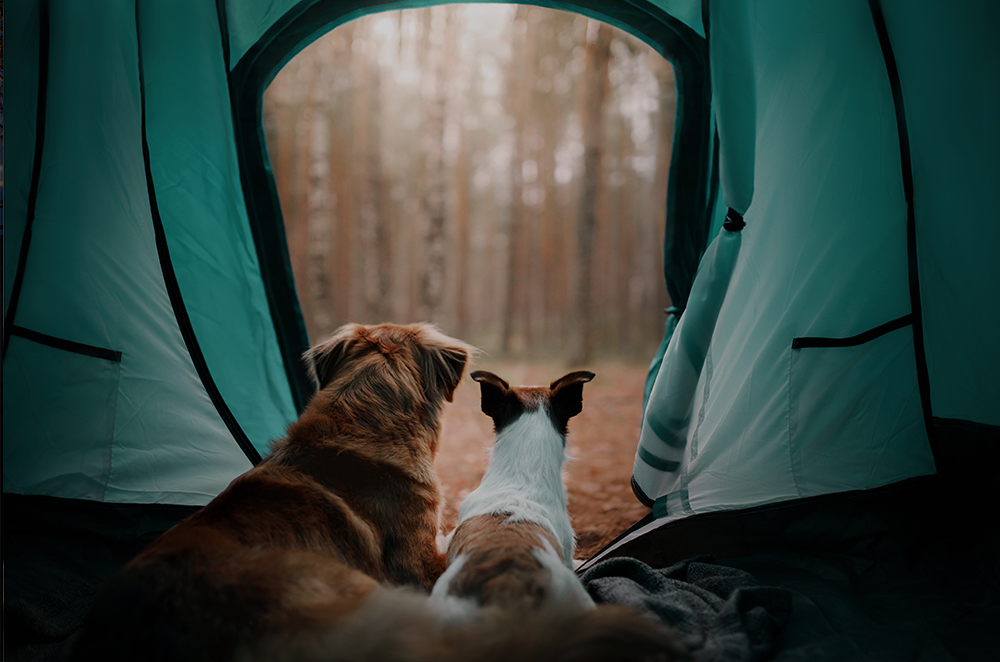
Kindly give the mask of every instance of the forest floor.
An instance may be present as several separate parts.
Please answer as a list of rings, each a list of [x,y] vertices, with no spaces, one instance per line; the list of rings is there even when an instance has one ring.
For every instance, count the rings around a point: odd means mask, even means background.
[[[589,369],[596,373],[595,379],[584,387],[583,412],[570,420],[567,450],[569,456],[564,477],[568,495],[568,507],[578,539],[576,558],[587,559],[650,511],[632,495],[630,483],[640,427],[643,387],[648,366],[617,363],[598,363]],[[466,375],[455,394],[454,401],[445,408],[442,436],[436,463],[445,498],[441,529],[447,534],[455,527],[459,508],[465,495],[478,486],[487,466],[493,439],[492,420],[480,411],[480,387]],[[481,359],[471,368],[489,370],[513,385],[547,385],[570,370],[557,362],[524,364],[490,363]]]

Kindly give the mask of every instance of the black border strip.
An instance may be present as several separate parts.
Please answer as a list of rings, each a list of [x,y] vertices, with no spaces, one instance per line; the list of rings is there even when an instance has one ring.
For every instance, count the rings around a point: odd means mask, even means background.
[[[165,232],[158,206],[154,182],[152,177],[150,152],[147,137],[146,95],[141,38],[140,8],[143,0],[135,0],[135,23],[137,46],[137,57],[141,112],[141,138],[146,182],[158,256],[165,284],[174,314],[194,366],[213,404],[237,443],[251,463],[255,465],[260,462],[261,457],[226,404],[211,375],[207,363],[201,350],[185,307],[177,279],[171,263]]]
[[[38,82],[35,130],[35,145],[33,158],[31,182],[28,194],[25,226],[21,240],[17,266],[6,313],[4,320],[2,356],[5,359],[17,309],[32,235],[32,230],[36,209],[44,145],[46,119],[48,78],[50,47],[49,4],[47,0],[40,2]]]
[[[956,431],[960,431],[964,434],[981,437],[985,439],[990,439],[992,443],[1000,444],[1000,426],[982,423],[961,419],[955,419],[938,417],[934,417],[933,421],[936,427],[945,428]]]
[[[793,338],[792,349],[818,348],[849,347],[864,344],[890,332],[912,324],[914,315],[908,314],[901,317],[873,328],[869,330],[848,338],[806,337]]]
[[[59,338],[15,325],[9,328],[10,335],[16,336],[60,350],[114,362],[122,362],[122,352]]]
[[[631,476],[631,487],[634,495],[640,503],[648,508],[652,508],[656,501],[646,495],[639,485],[634,476]],[[649,517],[652,517],[651,512]]]
[[[917,378],[926,429],[929,438],[933,438],[932,405],[922,323],[922,308],[920,292],[914,204],[914,188],[910,146],[899,73],[885,23],[880,0],[869,0],[869,6],[882,52],[893,98],[899,143],[902,181],[907,208],[907,239],[908,271]]]

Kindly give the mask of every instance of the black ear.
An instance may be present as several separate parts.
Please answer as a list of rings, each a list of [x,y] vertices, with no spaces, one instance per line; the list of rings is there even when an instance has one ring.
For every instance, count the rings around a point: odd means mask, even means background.
[[[508,383],[498,376],[488,371],[478,371],[471,373],[472,379],[479,382],[481,389],[481,408],[484,413],[492,418],[494,422],[494,429],[498,432],[512,421],[520,413],[519,402],[515,393],[511,391]]]
[[[351,344],[358,336],[358,332],[364,328],[354,323],[340,327],[331,337],[308,350],[303,356],[310,377],[316,382],[319,389],[323,389],[332,381],[334,376],[346,357]]]
[[[596,375],[591,371],[577,371],[568,374],[551,383],[550,388],[550,405],[552,413],[563,425],[570,418],[582,412],[582,398],[583,384],[592,380]]]
[[[509,384],[497,375],[487,371],[479,370],[470,374],[471,378],[479,383],[481,388],[481,407],[483,412],[493,419],[502,407],[509,392]]]

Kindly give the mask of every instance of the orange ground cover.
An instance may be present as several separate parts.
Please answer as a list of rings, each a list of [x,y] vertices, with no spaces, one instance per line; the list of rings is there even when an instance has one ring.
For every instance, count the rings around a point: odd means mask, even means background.
[[[630,481],[641,419],[642,392],[647,366],[603,363],[587,367],[597,374],[595,379],[584,387],[584,412],[569,421],[568,453],[575,459],[568,462],[565,480],[571,517],[578,537],[577,558],[587,559],[626,528],[649,512],[632,494]],[[446,498],[442,529],[449,533],[455,526],[459,507],[464,496],[478,486],[488,463],[488,452],[493,440],[492,421],[480,411],[480,386],[466,376],[457,390],[453,401],[445,410],[441,443],[436,464]],[[472,368],[494,372],[513,385],[548,384],[570,370],[557,364],[497,364],[481,359]]]

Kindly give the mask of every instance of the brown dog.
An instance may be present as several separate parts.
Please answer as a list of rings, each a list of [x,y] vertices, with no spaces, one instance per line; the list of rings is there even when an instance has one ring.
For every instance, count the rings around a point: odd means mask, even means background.
[[[428,325],[386,326],[348,326],[305,354],[320,390],[262,462],[240,477],[203,509],[168,531],[132,561],[103,589],[79,636],[72,656],[74,660],[218,661],[253,655],[259,641],[300,641],[353,615],[379,585],[411,585],[429,591],[446,565],[436,546],[440,493],[433,462],[438,445],[441,409],[460,382],[471,348]]]

